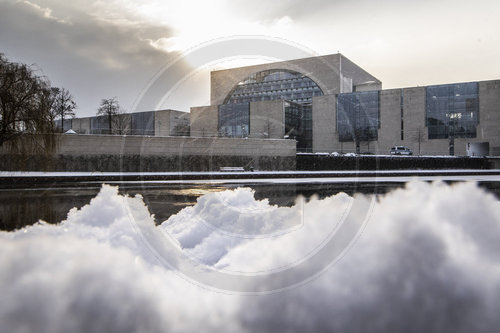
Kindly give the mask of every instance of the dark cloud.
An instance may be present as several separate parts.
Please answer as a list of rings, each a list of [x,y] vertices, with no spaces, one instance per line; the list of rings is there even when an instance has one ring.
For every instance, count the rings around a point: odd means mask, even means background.
[[[26,2],[8,2],[0,3],[0,49],[10,60],[37,64],[49,78],[55,86],[63,86],[69,89],[74,96],[79,106],[77,114],[83,116],[93,115],[101,98],[117,97],[123,106],[130,107],[141,90],[160,67],[178,55],[158,50],[149,43],[159,38],[169,38],[172,34],[170,28],[152,24],[139,23],[121,24],[100,20],[85,12],[74,8],[60,7],[58,11]]]

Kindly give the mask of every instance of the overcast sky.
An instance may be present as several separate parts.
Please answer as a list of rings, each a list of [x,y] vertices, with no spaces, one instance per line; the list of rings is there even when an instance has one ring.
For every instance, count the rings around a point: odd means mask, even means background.
[[[101,98],[116,97],[127,111],[145,111],[135,109],[143,93],[152,79],[174,60],[194,49],[203,49],[203,45],[240,36],[258,36],[294,46],[311,54],[328,54],[340,52],[381,80],[384,88],[390,88],[493,79],[500,79],[500,1],[491,0],[461,1],[415,0],[319,0],[251,1],[223,0],[219,1],[121,0],[102,1],[98,0],[34,0],[28,1],[0,0],[0,51],[11,60],[37,65],[55,86],[68,88],[78,104],[77,116],[94,116]],[[242,50],[241,59],[234,58],[238,51],[227,49],[232,61],[223,62],[223,57],[206,65],[180,58],[176,68],[186,73],[186,80],[165,83],[165,96],[160,103],[151,100],[149,108],[172,108],[188,111],[190,106],[209,104],[209,69],[257,63],[278,59],[286,59],[287,55],[271,56],[266,49],[256,50],[251,57]]]

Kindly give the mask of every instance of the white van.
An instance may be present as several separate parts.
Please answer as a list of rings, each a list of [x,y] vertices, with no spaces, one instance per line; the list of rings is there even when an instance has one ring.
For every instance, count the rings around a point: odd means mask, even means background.
[[[391,148],[390,154],[393,155],[413,155],[413,154],[412,150],[406,147],[402,146],[395,146]]]

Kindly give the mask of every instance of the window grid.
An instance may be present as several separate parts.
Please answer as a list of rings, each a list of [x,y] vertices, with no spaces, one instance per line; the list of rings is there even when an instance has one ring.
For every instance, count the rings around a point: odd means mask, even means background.
[[[379,96],[379,91],[371,91],[367,92],[344,93],[338,95],[337,104],[337,126],[340,142],[376,141],[378,138],[378,130],[380,127]]]
[[[290,102],[285,103],[285,134],[288,138],[297,140],[297,151],[302,152],[312,152],[312,105],[308,104],[301,104]]]
[[[479,122],[479,109],[478,86],[477,82],[467,83],[432,86],[426,87],[426,125],[428,128],[428,139],[444,139],[452,137],[461,138],[476,138],[476,127]]]
[[[288,100],[297,103],[303,104],[308,103],[312,103],[312,97],[324,95],[322,91],[316,83],[308,77],[296,72],[280,70],[270,70],[261,72],[254,74],[239,84],[228,97],[224,104],[243,103],[247,103],[259,101],[278,100]]]
[[[297,72],[282,70],[269,70],[256,73],[240,83],[226,99],[225,103],[219,106],[219,133],[224,136],[241,137],[249,134],[249,103],[260,101],[285,100],[285,134],[288,138],[297,140],[297,151],[312,152],[312,97],[324,95],[322,91],[312,79]]]
[[[219,131],[221,136],[232,137],[248,137],[250,124],[249,119],[249,103],[240,103],[236,104],[235,103],[231,104],[224,104],[219,106]]]

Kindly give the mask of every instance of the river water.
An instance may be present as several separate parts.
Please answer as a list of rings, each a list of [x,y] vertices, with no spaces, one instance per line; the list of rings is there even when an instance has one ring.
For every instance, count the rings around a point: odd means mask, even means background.
[[[268,199],[271,204],[281,206],[291,206],[300,195],[307,199],[314,195],[322,198],[342,192],[352,195],[356,193],[371,194],[382,194],[397,188],[405,186],[403,182],[386,182],[312,183],[300,183],[276,184],[271,182],[267,183],[243,183],[215,184],[210,182],[198,184],[184,184],[121,182],[112,185],[120,187],[118,192],[132,196],[139,194],[143,196],[144,201],[150,212],[155,215],[155,221],[159,224],[178,212],[185,207],[194,205],[199,197],[207,193],[222,191],[239,187],[249,187],[254,190],[256,200]],[[0,187],[0,230],[8,231],[18,229],[41,220],[51,223],[57,223],[65,219],[70,209],[74,207],[79,208],[89,203],[91,199],[95,197],[102,187],[102,183],[70,183],[52,184],[46,187],[28,187],[9,189]],[[484,182],[479,184],[499,197],[500,191],[500,182]]]

